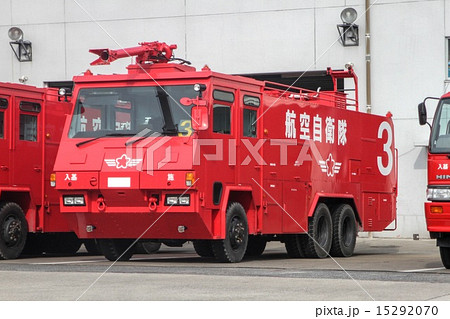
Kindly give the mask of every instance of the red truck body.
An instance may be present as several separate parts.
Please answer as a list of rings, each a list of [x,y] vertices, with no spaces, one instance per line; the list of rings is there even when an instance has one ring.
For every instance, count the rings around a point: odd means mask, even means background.
[[[420,124],[423,125],[427,123],[425,103],[426,99],[432,99],[439,100],[431,127],[431,131],[428,152],[428,172],[427,202],[425,202],[425,216],[427,225],[427,229],[430,233],[430,237],[437,239],[437,244],[440,248],[440,253],[442,261],[445,267],[450,269],[450,165],[450,161],[449,157],[450,151],[450,92],[439,98],[426,98],[424,102],[419,104],[419,114]]]
[[[214,72],[207,67],[198,72],[192,67],[149,58],[149,62],[128,66],[128,74],[94,75],[89,71],[83,75],[74,77],[74,110],[72,118],[67,119],[55,166],[56,186],[60,193],[61,211],[80,238],[97,238],[107,259],[129,259],[133,249],[125,250],[136,240],[191,240],[200,256],[214,256],[221,261],[238,262],[246,255],[261,255],[268,240],[284,241],[289,257],[304,257],[348,256],[352,254],[357,230],[382,231],[396,219],[397,170],[392,118],[358,112],[357,100],[352,100],[337,89],[337,80],[345,78],[357,79],[351,67],[343,71],[326,71],[334,84],[334,90],[318,92]],[[112,50],[94,50],[107,64]]]
[[[44,238],[38,234],[56,233],[54,239],[60,242],[66,238],[77,238],[73,233],[69,233],[70,229],[66,221],[60,214],[58,195],[54,187],[49,184],[62,132],[65,115],[71,112],[71,103],[59,101],[57,89],[47,88],[38,88],[22,84],[0,83],[0,258],[15,258],[19,256],[27,241],[28,252],[35,252],[43,247],[37,243]],[[55,246],[48,251],[58,250]]]

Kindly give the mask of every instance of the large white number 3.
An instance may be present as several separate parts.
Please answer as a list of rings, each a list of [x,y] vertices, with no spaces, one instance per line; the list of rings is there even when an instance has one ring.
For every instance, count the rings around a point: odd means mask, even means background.
[[[383,165],[382,156],[377,156],[377,162],[378,168],[380,172],[383,176],[386,176],[390,174],[392,170],[393,162],[393,154],[391,148],[393,138],[393,134],[392,129],[388,122],[382,122],[379,127],[378,132],[378,137],[380,140],[383,136],[383,132],[386,131],[387,133],[387,140],[385,144],[383,146],[383,150],[387,155],[388,159],[387,164],[386,166]]]

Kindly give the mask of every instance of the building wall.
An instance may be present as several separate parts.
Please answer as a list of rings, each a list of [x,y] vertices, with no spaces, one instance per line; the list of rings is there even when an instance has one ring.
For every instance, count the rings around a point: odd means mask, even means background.
[[[114,48],[134,46],[139,42],[157,40],[179,45],[174,54],[191,61],[198,69],[206,64],[216,71],[228,73],[253,73],[305,71],[323,69],[329,66],[335,69],[342,68],[346,62],[353,62],[360,81],[360,100],[363,110],[365,105],[365,91],[364,0],[295,0],[273,1],[251,0],[170,0],[114,0],[1,0],[0,5],[0,62],[0,81],[17,82],[22,75],[29,77],[28,84],[41,86],[43,82],[67,80],[89,68],[95,73],[122,73],[131,59],[124,59],[109,66],[88,66],[96,58],[87,51],[91,48]],[[372,70],[372,112],[378,114],[393,112],[396,132],[395,137],[399,155],[399,177],[398,222],[396,231],[375,235],[410,237],[414,234],[427,237],[423,211],[426,182],[426,146],[429,128],[418,126],[416,106],[425,96],[440,96],[446,89],[446,73],[445,36],[450,36],[450,0],[372,0],[371,18]],[[336,24],[341,23],[339,16],[342,9],[350,6],[357,10],[360,39],[359,47],[343,47],[337,40]],[[12,26],[19,26],[24,32],[24,39],[33,42],[33,62],[18,63],[8,44],[7,30]]]

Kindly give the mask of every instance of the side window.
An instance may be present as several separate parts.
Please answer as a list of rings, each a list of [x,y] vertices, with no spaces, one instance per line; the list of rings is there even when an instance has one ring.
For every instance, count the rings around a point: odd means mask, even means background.
[[[257,114],[256,110],[248,109],[243,109],[243,136],[246,137],[256,137],[257,127],[256,118],[257,120],[256,112]]]
[[[218,133],[226,134],[230,134],[231,132],[231,123],[230,119],[231,115],[231,107],[227,105],[215,104],[214,103],[213,110],[213,132]]]
[[[29,141],[33,141],[33,142],[37,141],[37,116],[33,115],[20,114],[20,134],[19,139],[22,140]]]
[[[217,133],[226,134],[231,134],[231,105],[234,101],[234,94],[231,92],[219,90],[213,90],[213,96],[214,100],[215,100],[213,107],[213,132]],[[215,101],[218,101],[225,102],[227,103],[219,103]]]
[[[252,108],[243,108],[243,137],[256,137],[257,133],[257,110]],[[258,107],[260,106],[260,101],[259,97],[248,95],[243,95],[243,103],[245,106]]]
[[[0,98],[0,139],[3,139],[4,137],[4,113],[2,110],[7,108],[8,104],[8,100],[4,99],[5,98]]]
[[[36,142],[37,138],[38,131],[37,126],[38,121],[37,119],[38,115],[24,114],[20,114],[19,123],[20,128],[19,137],[20,140]],[[25,101],[21,101],[19,107],[23,111],[34,113],[39,113],[41,110],[41,105],[38,103]]]

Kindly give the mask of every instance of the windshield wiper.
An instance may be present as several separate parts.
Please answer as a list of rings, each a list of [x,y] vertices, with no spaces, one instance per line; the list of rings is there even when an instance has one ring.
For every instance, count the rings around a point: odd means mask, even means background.
[[[157,132],[154,132],[154,131],[147,128],[132,137],[136,137],[135,138],[134,140],[128,140],[125,144],[125,146],[128,146],[140,141],[150,136],[152,136],[156,137],[161,136],[161,134]]]
[[[162,113],[164,118],[164,122],[165,124],[163,128],[163,133],[170,134],[178,133],[178,130],[175,124],[174,125],[173,117],[168,98],[168,94],[160,87],[157,87],[157,96],[159,100],[161,108]]]
[[[133,135],[129,133],[109,133],[101,136],[100,136],[87,140],[77,143],[76,146],[78,147],[80,146],[91,142],[105,137],[125,136]]]

